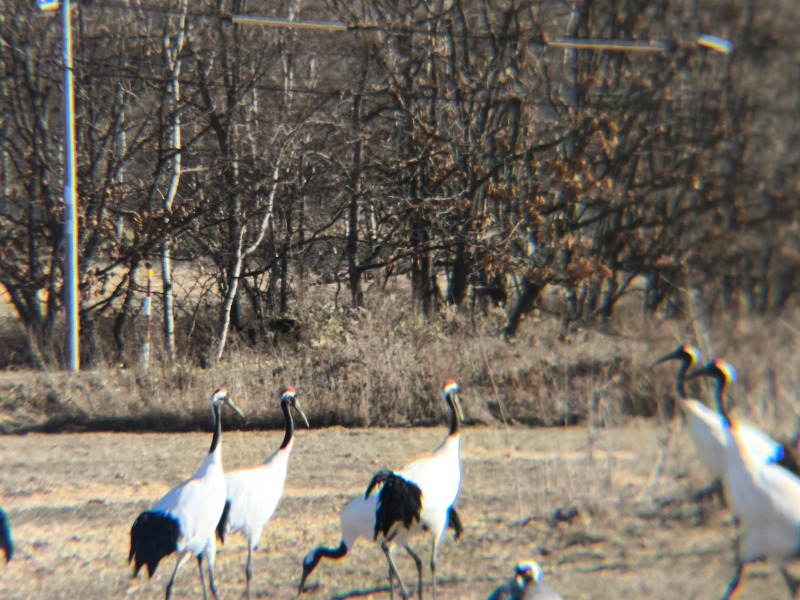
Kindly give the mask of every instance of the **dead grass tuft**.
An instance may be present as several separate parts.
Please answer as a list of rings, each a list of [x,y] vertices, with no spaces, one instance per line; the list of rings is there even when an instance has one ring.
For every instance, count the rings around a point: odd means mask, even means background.
[[[490,423],[505,420],[531,426],[566,426],[585,423],[590,429],[621,424],[634,415],[670,420],[674,412],[674,364],[650,368],[653,361],[680,343],[695,342],[696,331],[739,369],[739,380],[732,391],[738,412],[768,431],[788,437],[795,433],[798,416],[793,390],[800,386],[800,373],[792,359],[798,348],[798,329],[794,315],[713,321],[644,320],[636,303],[621,304],[616,317],[599,328],[576,327],[565,332],[557,312],[534,312],[524,323],[515,341],[503,341],[501,315],[493,312],[478,317],[446,308],[435,320],[425,320],[389,293],[371,292],[363,309],[351,310],[323,300],[308,310],[299,322],[302,333],[283,343],[274,338],[234,337],[224,360],[205,369],[183,359],[169,366],[154,334],[150,368],[143,370],[132,351],[122,367],[105,351],[105,362],[74,376],[59,372],[7,371],[0,375],[0,431],[88,429],[179,431],[208,428],[208,413],[203,401],[218,385],[227,385],[248,416],[247,423],[230,423],[240,429],[281,427],[282,417],[276,400],[279,389],[293,384],[313,425],[376,426],[436,425],[448,418],[439,391],[444,379],[454,377],[462,384],[464,409],[470,422]],[[181,338],[197,343],[213,328],[197,319]],[[697,386],[692,393],[710,399],[710,390]],[[138,340],[131,336],[131,348],[136,349]],[[707,359],[715,353],[704,347]]]

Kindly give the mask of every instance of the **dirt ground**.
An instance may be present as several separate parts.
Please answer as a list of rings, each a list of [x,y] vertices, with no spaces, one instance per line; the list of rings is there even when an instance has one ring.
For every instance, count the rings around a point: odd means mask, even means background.
[[[541,562],[547,582],[566,598],[706,599],[720,596],[732,571],[731,541],[736,530],[728,512],[713,500],[700,504],[689,501],[692,491],[707,483],[685,430],[679,436],[655,491],[648,485],[668,427],[651,422],[635,421],[619,429],[466,427],[462,438],[463,487],[458,506],[466,533],[458,543],[449,537],[441,549],[438,567],[440,598],[484,598],[511,575],[516,559],[532,556]],[[211,434],[83,434],[0,436],[0,504],[9,514],[16,546],[15,560],[0,568],[0,598],[62,598],[88,600],[117,597],[162,598],[174,558],[165,559],[152,581],[143,576],[133,580],[127,561],[130,524],[168,489],[192,473],[207,451]],[[444,435],[444,427],[420,429],[299,429],[282,504],[264,533],[260,550],[254,556],[253,592],[260,598],[296,598],[303,556],[317,545],[336,546],[339,540],[339,509],[354,495],[362,493],[372,473],[383,467],[398,467],[436,447]],[[308,599],[369,597],[388,598],[386,561],[377,546],[361,542],[342,561],[322,561],[309,580]],[[282,431],[238,433],[223,433],[223,461],[229,469],[257,462],[278,447]],[[234,534],[217,554],[217,581],[222,599],[243,597],[246,549],[243,537]],[[782,599],[789,597],[779,574],[770,564],[749,566],[739,598]],[[201,597],[196,568],[191,563],[178,575],[174,598]],[[576,507],[580,515],[570,522],[547,523],[554,510]],[[397,565],[409,585],[415,582],[415,566],[402,552]],[[421,537],[415,546],[424,558],[430,546]]]

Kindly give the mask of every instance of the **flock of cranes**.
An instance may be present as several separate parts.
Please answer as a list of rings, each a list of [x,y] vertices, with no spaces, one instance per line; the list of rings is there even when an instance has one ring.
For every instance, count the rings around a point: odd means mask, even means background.
[[[788,573],[787,564],[800,554],[800,477],[780,463],[785,454],[782,445],[758,429],[732,418],[726,402],[726,389],[737,378],[733,365],[718,359],[701,366],[700,350],[686,344],[655,362],[680,361],[676,390],[698,455],[710,474],[718,481],[741,530],[735,554],[735,570],[722,598],[730,599],[740,586],[746,563],[766,559],[777,566],[794,598],[800,590],[800,583]],[[195,474],[166,493],[152,508],[138,515],[131,528],[128,562],[134,562],[134,578],[145,565],[151,578],[161,561],[175,552],[177,560],[166,588],[166,599],[170,598],[177,573],[192,556],[196,557],[203,595],[207,599],[203,562],[208,574],[208,587],[215,600],[219,598],[214,573],[217,538],[222,543],[229,532],[241,532],[247,538],[246,593],[250,599],[253,551],[258,548],[262,532],[274,514],[281,499],[294,439],[293,409],[308,427],[308,421],[291,387],[280,391],[280,404],[285,420],[285,435],[279,448],[258,465],[224,473],[221,455],[221,409],[226,406],[245,418],[225,388],[218,388],[209,399],[214,425],[210,449]],[[322,559],[344,559],[360,537],[379,545],[388,562],[390,596],[394,594],[396,578],[403,599],[411,595],[395,565],[393,554],[401,547],[411,556],[417,567],[416,598],[423,598],[423,561],[411,546],[412,538],[427,537],[430,543],[431,594],[436,597],[436,565],[440,546],[449,527],[457,540],[464,530],[455,507],[461,488],[460,425],[463,418],[457,382],[447,379],[441,393],[450,412],[449,430],[442,444],[431,453],[397,470],[384,470],[374,474],[364,491],[341,509],[341,541],[335,549],[319,545],[303,558],[298,595]],[[516,564],[514,578],[491,593],[488,600],[558,600],[562,597],[542,582],[542,568],[533,560],[525,559]],[[715,410],[687,396],[684,381],[698,377],[715,379]],[[7,515],[0,509],[0,545],[7,562],[13,558],[13,544]]]

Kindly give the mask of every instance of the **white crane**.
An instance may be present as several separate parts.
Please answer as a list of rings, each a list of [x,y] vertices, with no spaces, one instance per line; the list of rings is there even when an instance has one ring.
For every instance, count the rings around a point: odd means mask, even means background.
[[[274,514],[282,495],[291,451],[294,443],[294,422],[289,408],[296,410],[308,427],[308,421],[296,398],[296,393],[294,387],[287,387],[280,393],[280,403],[285,419],[285,434],[279,449],[259,465],[229,472],[225,476],[227,487],[227,500],[225,509],[217,529],[218,537],[222,542],[226,531],[241,531],[248,539],[248,552],[246,568],[246,595],[250,599],[250,584],[252,576],[252,552],[258,548],[263,529]]]
[[[175,567],[166,589],[166,599],[170,598],[175,578],[178,571],[192,555],[196,555],[204,598],[207,599],[202,562],[206,558],[210,587],[214,597],[218,598],[213,569],[216,549],[214,533],[225,506],[225,478],[223,473],[220,441],[221,433],[221,407],[224,403],[244,418],[243,414],[230,397],[226,388],[218,388],[211,397],[210,403],[214,419],[214,430],[211,444],[208,454],[192,477],[171,490],[158,501],[154,508],[139,515],[133,524],[130,535],[130,549],[128,562],[135,561],[134,578],[145,563],[150,577],[154,574],[161,559],[177,551],[178,555]]]
[[[701,357],[699,349],[689,345],[684,345],[653,363],[658,364],[671,360],[681,361],[676,387],[681,406],[688,420],[690,433],[700,460],[714,478],[721,481],[725,470],[727,437],[724,432],[723,417],[720,413],[701,402],[687,397],[684,386],[684,381],[687,377],[687,372],[700,362]],[[753,455],[763,462],[778,462],[783,456],[783,446],[757,428],[746,424],[740,424],[740,439],[750,450]],[[713,484],[707,489],[711,491],[719,490],[718,484]]]
[[[340,516],[340,529],[341,533],[340,544],[337,548],[331,548],[320,546],[311,551],[303,560],[303,571],[298,590],[298,594],[303,591],[307,579],[317,566],[322,558],[337,560],[345,557],[359,539],[378,542],[381,546],[386,539],[381,535],[375,538],[375,528],[377,501],[377,495],[372,495],[366,499],[363,495],[359,495],[346,505],[342,510]],[[418,586],[421,587],[422,575],[422,561],[408,544],[406,536],[397,536],[388,543],[389,552],[393,552],[398,545],[404,547],[416,564],[418,573]],[[448,522],[448,527],[454,529],[454,538],[458,540],[463,531],[459,516],[453,506],[450,511]],[[391,569],[390,577],[394,576]],[[401,579],[400,586],[404,587]]]
[[[542,582],[543,576],[542,569],[536,561],[531,559],[524,559],[515,564],[515,578],[510,582],[499,587],[489,596],[488,600],[563,600],[561,596],[546,584]]]
[[[453,380],[447,380],[443,388],[443,396],[451,412],[450,429],[443,443],[430,455],[419,459],[397,471],[381,471],[375,475],[366,490],[365,497],[369,498],[373,489],[380,485],[373,538],[377,540],[379,533],[386,539],[382,544],[391,572],[400,579],[388,548],[388,542],[398,535],[402,537],[421,531],[429,532],[432,537],[432,549],[430,563],[432,582],[432,595],[436,596],[436,563],[439,547],[444,537],[451,509],[455,504],[460,491],[461,477],[459,421],[463,416],[459,400],[459,385]],[[417,595],[422,596],[421,576]]]
[[[4,510],[0,508],[0,548],[3,552],[7,563],[13,558],[14,549],[9,520]]]
[[[731,598],[740,583],[745,564],[766,558],[777,565],[793,597],[797,594],[800,584],[791,577],[787,569],[788,562],[797,556],[800,548],[800,478],[777,464],[764,462],[763,457],[754,453],[752,447],[745,441],[743,427],[735,420],[730,419],[725,406],[724,397],[726,388],[736,377],[736,370],[727,362],[717,359],[694,373],[690,377],[703,375],[715,378],[717,382],[715,398],[722,420],[725,439],[725,468],[723,478],[729,503],[740,520],[742,533],[736,558],[736,570],[726,590],[724,599]]]
[[[443,444],[430,456],[419,460],[394,473],[386,471],[377,474],[370,483],[364,496],[357,497],[344,507],[341,514],[341,542],[337,548],[318,547],[309,553],[303,561],[303,572],[298,590],[302,592],[307,578],[322,558],[339,559],[345,556],[360,537],[380,544],[389,562],[390,591],[393,595],[393,576],[397,577],[403,595],[407,596],[408,592],[394,565],[391,555],[397,546],[405,548],[416,564],[418,577],[418,593],[421,598],[422,584],[422,561],[409,545],[409,534],[426,528],[433,535],[433,547],[431,559],[432,576],[435,583],[435,563],[437,551],[447,527],[455,530],[455,539],[459,538],[463,529],[454,505],[458,495],[461,477],[459,452],[460,444],[459,422],[463,415],[458,397],[459,387],[455,381],[447,380],[442,392],[451,412],[449,433]],[[380,493],[372,494],[372,489],[382,483]]]

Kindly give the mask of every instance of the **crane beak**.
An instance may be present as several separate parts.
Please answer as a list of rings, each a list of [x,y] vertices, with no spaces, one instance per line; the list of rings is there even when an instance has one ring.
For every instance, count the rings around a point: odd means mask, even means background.
[[[463,410],[461,406],[460,399],[460,395],[457,393],[453,393],[453,400],[454,406],[456,410],[457,415],[460,421],[464,421],[464,415]]]
[[[224,400],[225,403],[244,419],[246,419],[246,416],[234,402],[230,396],[226,396]]]
[[[309,423],[298,401],[295,399],[293,402],[293,407],[302,418],[306,426],[306,427],[310,427]]]
[[[298,596],[302,594],[304,590],[304,585],[306,580],[312,569],[308,569],[304,564],[303,571],[298,589]]]
[[[671,360],[677,360],[681,358],[682,348],[680,348],[660,358],[650,365],[650,369],[658,365]]]

